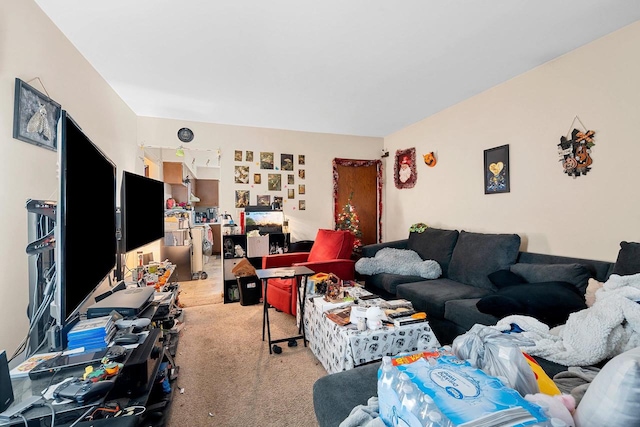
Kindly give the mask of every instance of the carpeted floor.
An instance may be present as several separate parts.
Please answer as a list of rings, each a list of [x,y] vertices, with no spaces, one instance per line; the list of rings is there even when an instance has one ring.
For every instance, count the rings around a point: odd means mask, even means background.
[[[299,339],[297,347],[289,347],[282,342],[282,354],[269,354],[268,344],[262,341],[262,305],[243,306],[238,303],[224,304],[213,303],[199,304],[203,300],[197,297],[195,290],[181,284],[180,302],[184,305],[184,325],[181,331],[175,361],[180,369],[178,378],[172,384],[176,388],[170,409],[169,426],[317,426],[312,403],[312,388],[314,381],[327,373],[308,348]],[[270,309],[272,340],[297,335],[297,327],[292,316]]]

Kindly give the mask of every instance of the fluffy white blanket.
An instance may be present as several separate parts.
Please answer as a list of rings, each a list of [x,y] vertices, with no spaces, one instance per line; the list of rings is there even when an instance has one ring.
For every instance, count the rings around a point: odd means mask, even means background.
[[[440,265],[435,260],[423,260],[418,253],[412,250],[391,248],[382,248],[371,258],[360,258],[355,264],[355,269],[358,273],[370,275],[381,273],[388,273],[418,276],[429,279],[435,279],[441,276],[442,272]]]
[[[531,347],[522,347],[523,351],[566,366],[587,366],[615,356],[640,345],[640,303],[635,301],[640,301],[640,274],[621,276],[613,274],[596,293],[595,302],[591,307],[571,314],[565,324],[550,330],[548,326],[531,317],[514,315],[503,318],[493,327],[503,331],[510,330],[513,322],[525,331],[520,334],[536,343]]]

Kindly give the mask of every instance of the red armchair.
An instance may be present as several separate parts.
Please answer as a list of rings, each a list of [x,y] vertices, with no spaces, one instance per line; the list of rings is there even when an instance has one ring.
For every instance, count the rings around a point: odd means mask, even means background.
[[[337,230],[319,229],[310,252],[289,253],[263,256],[262,263],[262,269],[296,266],[305,266],[315,272],[332,273],[344,280],[353,280],[355,276],[355,261],[350,259],[353,249],[354,237],[351,232],[343,230]],[[269,279],[268,286],[267,303],[279,310],[296,316],[298,296],[297,292],[296,279],[278,279]]]

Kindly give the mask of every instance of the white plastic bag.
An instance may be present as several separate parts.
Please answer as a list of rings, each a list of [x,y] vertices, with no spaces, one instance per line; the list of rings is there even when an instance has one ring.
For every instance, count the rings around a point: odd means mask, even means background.
[[[533,371],[526,360],[519,346],[533,345],[534,343],[516,334],[512,335],[503,333],[495,329],[480,324],[476,324],[466,333],[455,338],[452,344],[452,350],[458,358],[467,360],[475,367],[490,375],[505,378],[508,384],[522,395],[538,393],[540,390]]]

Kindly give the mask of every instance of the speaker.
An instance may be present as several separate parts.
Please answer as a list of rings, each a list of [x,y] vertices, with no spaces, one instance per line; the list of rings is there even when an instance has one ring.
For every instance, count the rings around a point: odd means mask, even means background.
[[[6,351],[0,351],[0,413],[4,412],[14,401],[14,397],[12,385],[10,376]]]

